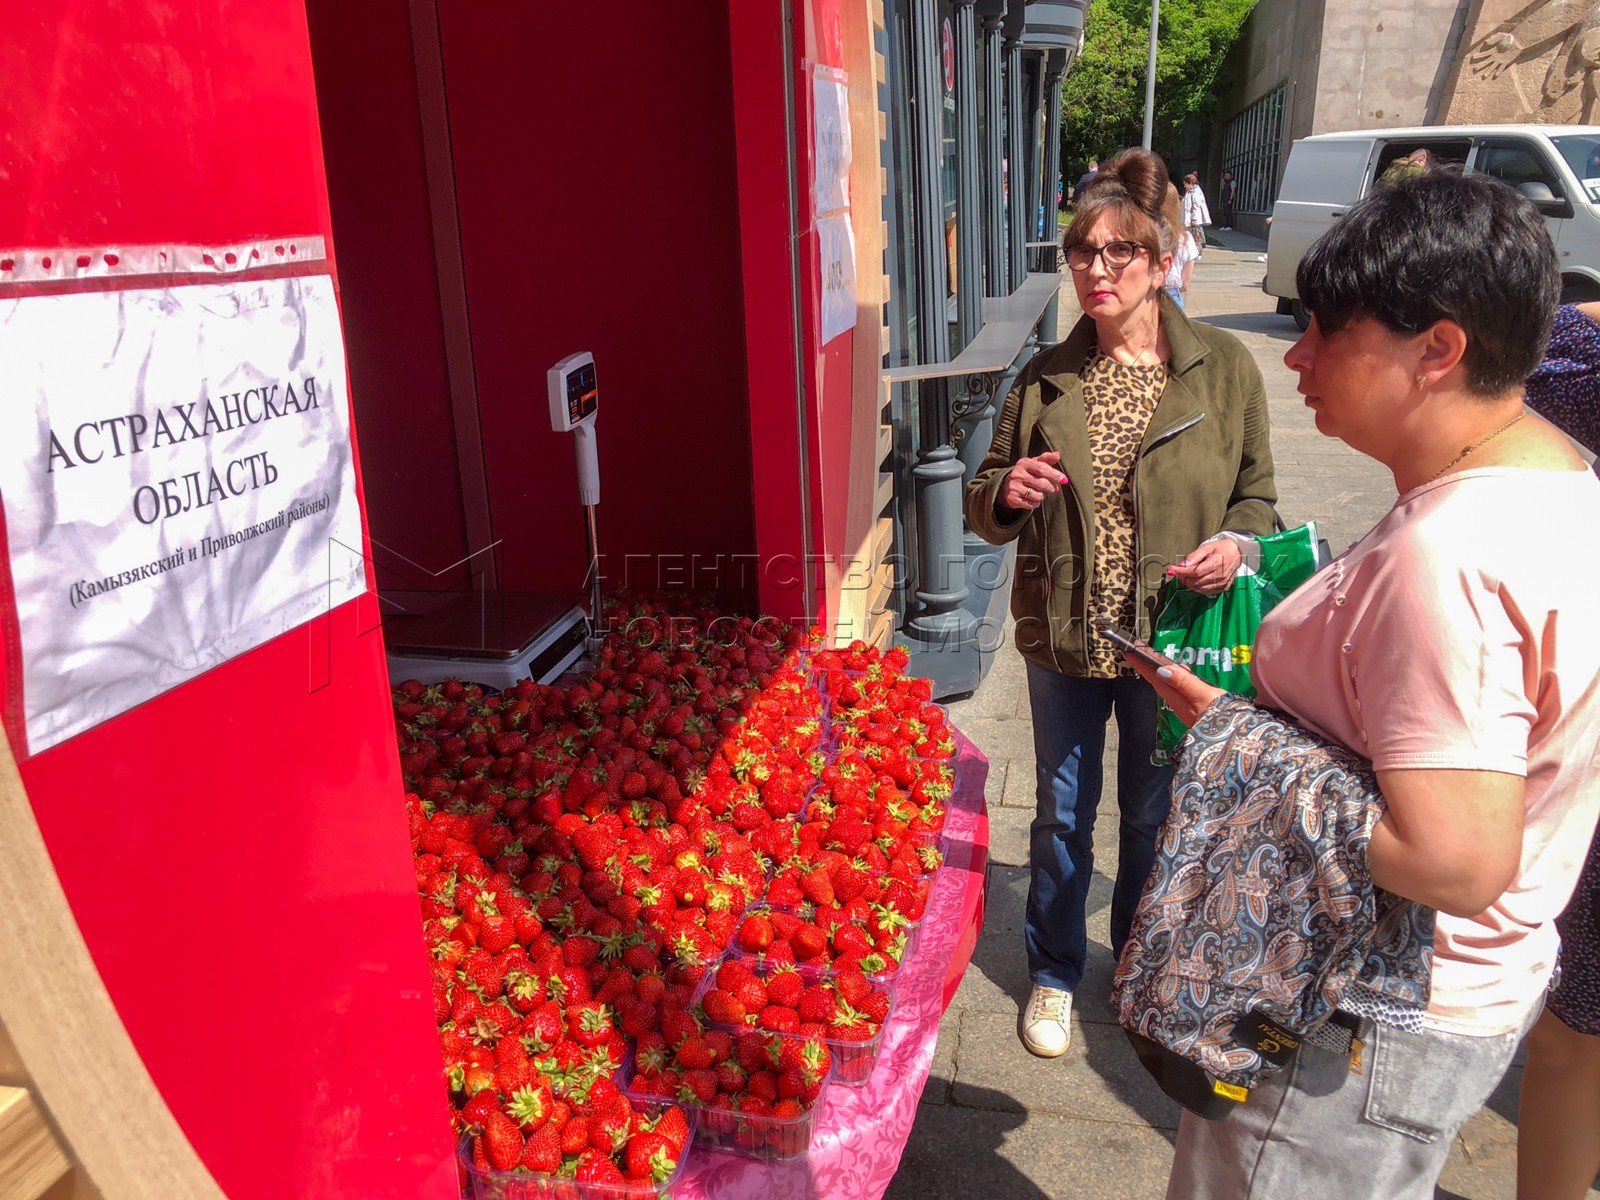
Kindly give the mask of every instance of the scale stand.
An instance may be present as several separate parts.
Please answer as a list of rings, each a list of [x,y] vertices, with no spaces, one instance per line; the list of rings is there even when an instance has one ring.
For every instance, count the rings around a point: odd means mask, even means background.
[[[549,369],[547,379],[552,428],[557,432],[573,432],[580,498],[585,510],[590,592],[589,635],[586,644],[586,657],[597,662],[604,638],[604,619],[597,524],[597,510],[600,493],[596,425],[598,402],[594,357],[590,352],[578,352],[561,360]]]

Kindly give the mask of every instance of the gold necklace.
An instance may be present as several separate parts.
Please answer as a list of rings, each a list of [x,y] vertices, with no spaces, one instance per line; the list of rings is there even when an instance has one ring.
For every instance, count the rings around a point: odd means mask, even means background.
[[[1114,355],[1100,346],[1097,337],[1097,347],[1100,353],[1118,365],[1137,367],[1144,365],[1140,360],[1151,351],[1159,340],[1161,329],[1159,315],[1154,326],[1152,336],[1133,354],[1131,362],[1123,363],[1116,359]],[[1151,365],[1162,365],[1158,355],[1157,361]],[[1128,344],[1125,340],[1124,345]]]
[[[1483,446],[1508,429],[1523,417],[1527,410],[1523,407],[1508,421],[1484,437],[1466,447],[1429,479],[1428,483],[1435,481],[1470,454]]]

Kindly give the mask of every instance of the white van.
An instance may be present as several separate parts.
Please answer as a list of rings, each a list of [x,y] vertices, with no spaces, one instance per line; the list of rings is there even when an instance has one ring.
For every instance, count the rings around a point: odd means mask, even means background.
[[[1270,225],[1264,291],[1279,298],[1279,312],[1292,314],[1302,331],[1310,321],[1296,294],[1295,273],[1304,251],[1356,200],[1365,195],[1391,164],[1419,149],[1428,149],[1435,162],[1452,163],[1506,180],[1542,209],[1561,263],[1564,302],[1600,301],[1600,126],[1501,125],[1497,126],[1441,126],[1324,134],[1298,140],[1293,144]]]

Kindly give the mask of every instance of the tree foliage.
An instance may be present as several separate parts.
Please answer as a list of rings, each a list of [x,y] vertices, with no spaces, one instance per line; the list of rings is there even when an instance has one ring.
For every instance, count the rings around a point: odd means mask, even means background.
[[[1150,6],[1150,0],[1092,0],[1086,16],[1084,49],[1063,82],[1063,162],[1076,165],[1142,143]],[[1170,157],[1187,118],[1207,119],[1215,106],[1215,78],[1256,0],[1162,0],[1159,21],[1153,149]]]

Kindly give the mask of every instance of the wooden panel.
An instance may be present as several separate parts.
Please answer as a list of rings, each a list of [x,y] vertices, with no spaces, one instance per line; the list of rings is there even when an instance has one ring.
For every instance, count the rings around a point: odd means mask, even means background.
[[[29,1092],[22,1088],[0,1087],[0,1200],[36,1200],[71,1168],[65,1153],[53,1135]]]
[[[888,556],[892,544],[893,532],[893,521],[891,517],[885,516],[878,521],[875,531],[872,556],[874,561],[881,562]]]
[[[892,473],[882,472],[878,476],[878,483],[874,501],[874,514],[881,514],[889,503],[893,495],[894,487],[894,479]]]
[[[869,633],[866,639],[870,644],[880,647],[886,648],[889,644],[893,629],[893,612],[885,611],[872,617],[869,627]]]
[[[0,872],[0,909],[9,915],[0,924],[0,1018],[59,1127],[76,1148],[76,1156],[109,1200],[224,1200],[224,1196],[174,1120],[132,1042],[93,963],[42,838],[7,739],[0,737],[0,843],[7,847],[7,868]],[[9,1179],[10,1169],[0,1169],[0,1181]]]
[[[883,563],[878,568],[869,606],[869,613],[876,614],[886,610],[892,597],[894,576],[892,564]]]
[[[883,423],[879,428],[877,453],[878,463],[881,465],[891,452],[893,441],[893,426]]]

